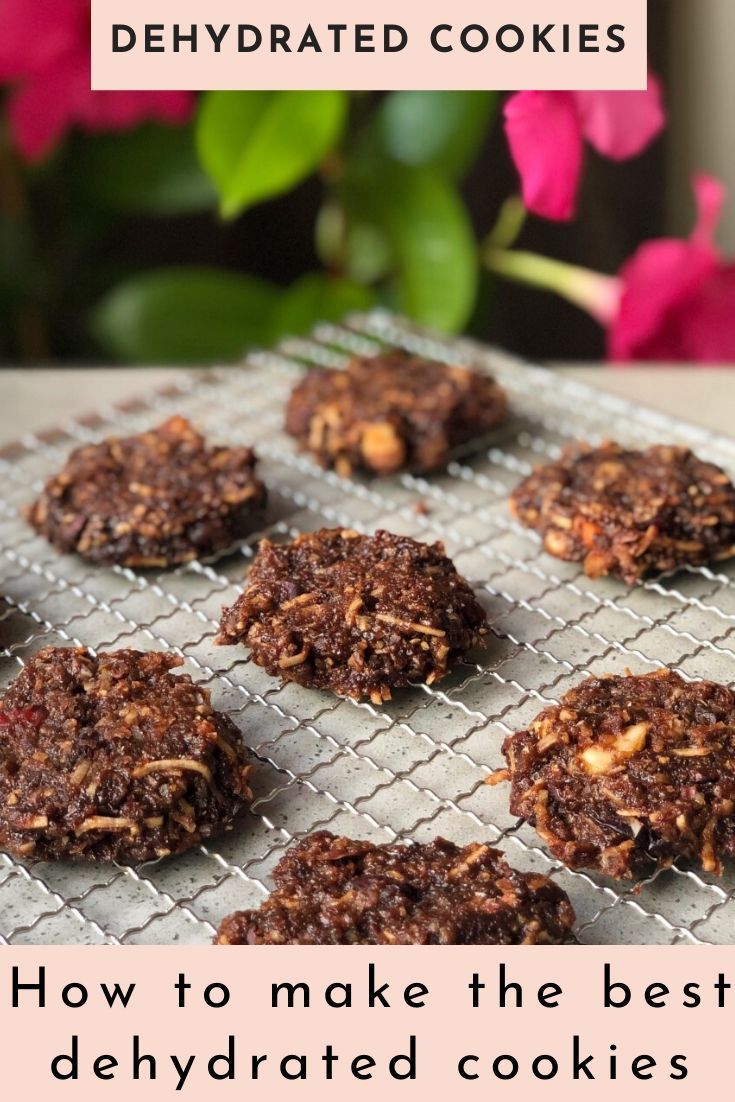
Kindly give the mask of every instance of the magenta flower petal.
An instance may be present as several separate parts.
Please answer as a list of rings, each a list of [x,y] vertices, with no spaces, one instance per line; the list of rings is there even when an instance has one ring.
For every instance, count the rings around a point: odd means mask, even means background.
[[[699,174],[694,177],[693,187],[697,209],[697,220],[692,236],[693,241],[703,244],[712,244],[721,219],[727,193],[724,185],[716,178],[703,174]]]
[[[623,362],[637,359],[658,360],[671,358],[670,348],[660,339],[670,318],[717,268],[717,259],[712,248],[677,239],[660,239],[643,244],[619,273],[624,285],[619,314],[609,332],[609,352],[612,359]]]
[[[516,93],[505,105],[505,127],[511,153],[521,178],[524,202],[531,212],[553,220],[566,220],[574,216],[582,167],[584,140],[588,141],[598,152],[614,160],[623,160],[641,153],[660,132],[666,121],[660,81],[651,73],[647,90],[628,92],[546,92],[532,91]]]
[[[0,82],[13,81],[44,70],[77,44],[80,33],[88,33],[88,14],[79,0],[24,0],[0,0]]]
[[[64,67],[56,68],[43,79],[38,79],[27,82],[11,95],[8,106],[8,118],[12,136],[21,155],[28,161],[38,160],[44,156],[59,142],[73,122],[74,106],[70,83],[71,73]]]
[[[622,161],[638,155],[655,139],[665,126],[666,119],[660,82],[654,74],[650,74],[647,91],[579,91],[572,93],[577,109],[582,130],[585,138],[597,152],[613,160]]]
[[[523,200],[528,209],[539,216],[558,221],[567,220],[574,216],[583,160],[582,137],[573,97],[567,92],[524,91],[513,95],[505,104],[505,129],[513,159],[521,177]]]
[[[713,240],[721,216],[726,192],[721,182],[710,176],[698,175],[693,182],[697,211],[695,228],[689,240],[661,239],[648,242],[641,246],[619,273],[623,288],[620,309],[608,332],[608,345],[611,358],[620,361],[636,359],[656,361],[671,360],[716,361],[735,357],[735,282],[734,269],[723,266]]]
[[[706,279],[687,303],[679,318],[675,327],[681,359],[693,362],[714,363],[735,363],[735,264],[721,267]]]
[[[77,113],[79,125],[90,133],[130,129],[147,120],[153,120],[173,125],[185,122],[191,115],[193,107],[192,93],[172,91],[141,91],[133,93],[121,91],[94,92],[86,96]]]
[[[172,124],[186,122],[194,108],[194,96],[189,92],[133,91],[95,92],[91,90],[89,38],[90,0],[0,0],[0,83],[11,84],[8,112],[11,134],[22,156],[29,160],[37,160],[50,153],[72,127],[94,132],[125,130],[150,119]]]

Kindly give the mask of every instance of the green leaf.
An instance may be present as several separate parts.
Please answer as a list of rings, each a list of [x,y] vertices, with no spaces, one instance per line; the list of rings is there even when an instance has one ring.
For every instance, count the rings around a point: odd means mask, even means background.
[[[475,303],[479,268],[476,244],[467,212],[457,192],[442,178],[427,171],[414,171],[402,175],[396,180],[392,194],[386,197],[386,213],[399,260],[400,270],[397,286],[397,303],[400,310],[418,321],[449,332],[459,331],[470,317]]]
[[[342,271],[355,283],[365,286],[379,282],[389,273],[392,260],[391,250],[384,231],[373,222],[360,220],[359,212],[353,210],[349,219],[344,204],[337,200],[328,200],[320,210],[315,227],[315,243],[318,256],[327,269]]]
[[[382,102],[377,113],[378,134],[383,151],[398,162],[408,166],[435,167],[453,179],[459,179],[464,175],[477,155],[488,132],[497,98],[496,93],[468,91],[400,91],[389,94]]]
[[[349,225],[346,238],[345,259],[345,270],[350,277],[359,283],[370,284],[384,280],[390,273],[392,260],[391,246],[386,234],[385,230],[368,221],[361,221],[357,217]]]
[[[393,304],[403,313],[421,322],[449,332],[460,330],[470,317],[476,299],[479,264],[477,247],[467,211],[457,189],[444,177],[431,169],[410,169],[375,161],[366,175],[363,167],[349,201],[364,219],[369,212],[385,234],[393,253]]]
[[[334,279],[323,273],[316,272],[305,275],[281,294],[272,313],[270,324],[270,335],[273,340],[286,335],[298,335],[309,332],[318,321],[341,321],[348,313],[369,309],[375,301],[374,293],[367,288],[343,279]]]
[[[197,125],[197,144],[201,162],[217,187],[223,217],[232,218],[257,203],[288,191],[310,175],[340,140],[347,117],[348,98],[343,91],[216,91],[207,93],[203,98]]]
[[[114,288],[95,309],[92,319],[93,333],[107,351],[122,360],[141,363],[201,362],[226,361],[238,358],[247,348],[264,342],[267,337],[267,323],[277,294],[272,286],[252,277],[212,269],[187,268],[152,271],[136,276]]]
[[[90,201],[121,211],[158,215],[180,215],[216,206],[217,196],[212,183],[199,164],[195,147],[193,127],[147,125],[126,133],[97,136],[81,145],[75,160],[75,178]]]

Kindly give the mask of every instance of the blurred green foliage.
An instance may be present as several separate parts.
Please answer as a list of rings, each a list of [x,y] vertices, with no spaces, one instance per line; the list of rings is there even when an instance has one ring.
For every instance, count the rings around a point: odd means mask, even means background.
[[[223,217],[232,219],[255,204],[284,193],[315,171],[341,140],[347,115],[348,101],[345,93],[334,91],[234,92],[218,91],[205,94],[203,98],[196,129],[197,145],[202,166],[214,182],[220,198],[220,210]]]
[[[267,342],[268,320],[277,298],[276,289],[255,278],[221,270],[190,267],[142,273],[116,286],[94,310],[92,323],[98,341],[121,359],[136,362],[202,361],[234,358],[246,347]]]
[[[44,237],[43,217],[31,228],[21,204],[0,219],[0,313],[22,331],[35,320],[24,320],[18,304],[43,303],[53,279],[72,279],[71,293],[88,317],[88,331],[103,354],[125,362],[203,362],[234,359],[249,347],[266,344],[284,335],[304,333],[319,319],[336,320],[348,312],[384,303],[425,324],[450,332],[460,330],[472,315],[478,292],[479,246],[459,187],[481,149],[495,112],[496,94],[472,92],[395,92],[382,97],[364,92],[205,92],[193,122],[185,127],[144,126],[130,133],[77,139],[73,153],[34,171],[28,189],[42,208],[56,207],[56,222],[65,228],[52,242]],[[89,276],[80,276],[97,240],[125,225],[125,216],[149,217],[153,236],[156,220],[209,212],[213,221],[232,220],[258,205],[264,220],[269,218],[268,202],[297,188],[312,176],[318,180],[319,208],[314,220],[314,252],[322,266],[282,289],[251,273],[182,264],[134,273],[117,263],[113,249],[93,261]]]

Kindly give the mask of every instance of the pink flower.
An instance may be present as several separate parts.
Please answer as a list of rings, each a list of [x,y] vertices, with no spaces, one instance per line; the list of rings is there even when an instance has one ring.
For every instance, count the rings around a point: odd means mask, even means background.
[[[525,91],[514,94],[505,104],[505,129],[513,159],[521,177],[524,204],[533,213],[552,220],[569,220],[574,216],[582,172],[585,140],[599,153],[613,160],[622,161],[640,154],[660,132],[665,124],[661,85],[651,73],[647,91],[617,92],[594,92]]]
[[[174,124],[187,121],[193,109],[194,98],[189,92],[127,91],[93,92],[90,86],[90,0],[0,0],[0,83],[13,86],[8,105],[9,124],[13,138],[22,155],[29,160],[39,159],[51,151],[72,127],[77,126],[89,132],[130,129],[148,118]]]
[[[698,175],[693,182],[698,214],[695,227],[689,239],[663,238],[645,242],[623,266],[617,276],[609,276],[531,253],[490,246],[484,253],[485,264],[496,273],[510,279],[555,292],[591,314],[606,331],[609,358],[619,362],[642,361],[710,363],[735,363],[735,263],[724,261],[714,242],[725,199],[724,185],[710,176]]]
[[[695,229],[689,240],[659,239],[644,243],[620,271],[617,286],[617,303],[604,320],[608,329],[608,351],[611,359],[623,362],[637,359],[651,361],[735,362],[735,264],[724,262],[713,241],[724,203],[725,191],[720,181],[707,176],[699,176],[693,181],[698,213]]]

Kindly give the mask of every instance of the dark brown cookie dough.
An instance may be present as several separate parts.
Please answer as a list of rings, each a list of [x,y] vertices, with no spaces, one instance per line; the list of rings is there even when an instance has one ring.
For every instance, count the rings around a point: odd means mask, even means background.
[[[735,856],[735,695],[727,687],[706,681],[689,683],[673,672],[665,670],[642,676],[614,676],[588,680],[565,694],[559,706],[545,709],[528,729],[509,736],[502,746],[509,768],[490,777],[490,783],[511,780],[511,812],[530,821],[556,858],[574,868],[596,868],[616,878],[645,876],[683,856],[699,863],[707,873],[722,873],[722,858]]]
[[[38,500],[27,510],[27,520],[61,553],[75,552],[93,562],[138,567],[167,566],[209,556],[225,549],[246,532],[254,514],[265,505],[265,486],[255,476],[256,455],[249,447],[208,447],[203,437],[183,417],[174,417],[149,432],[123,439],[110,438],[99,444],[83,446],[72,452],[62,472],[48,480]]]
[[[35,859],[82,858],[100,861],[141,862],[181,852],[229,826],[250,797],[246,759],[237,728],[227,716],[212,709],[208,691],[193,683],[187,675],[174,676],[169,672],[183,661],[169,654],[123,650],[95,656],[83,649],[48,648],[33,656],[0,700],[0,847],[20,857]]]
[[[451,449],[486,433],[506,418],[507,400],[504,391],[491,376],[465,367],[445,365],[394,350],[375,357],[354,359],[344,371],[320,369],[310,372],[294,389],[287,408],[286,429],[323,464],[348,477],[356,468],[384,476],[403,470],[429,472],[445,465]]]
[[[249,573],[247,588],[231,608],[223,610],[218,643],[225,645],[242,642],[251,648],[254,661],[274,676],[354,698],[369,696],[376,705],[391,698],[391,689],[417,680],[431,684],[443,677],[451,662],[478,645],[486,631],[486,615],[467,582],[457,572],[440,543],[429,545],[383,531],[368,537],[349,530],[324,529],[279,546],[263,540]]]
[[[232,914],[222,922],[215,940],[219,944],[551,944],[570,941],[574,912],[565,893],[544,875],[518,873],[506,864],[501,853],[484,844],[472,844],[461,848],[440,838],[428,844],[379,846],[322,832],[311,835],[289,849],[274,871],[276,888],[259,909]]]
[[[546,551],[562,560],[582,562],[587,575],[593,578],[612,574],[631,584],[651,572],[668,571],[685,564],[698,565],[735,555],[735,488],[726,474],[715,465],[701,461],[689,449],[671,446],[655,446],[642,451],[624,449],[611,441],[597,448],[581,444],[568,448],[559,461],[537,469],[517,487],[511,498],[511,510],[525,526],[540,530]]]

